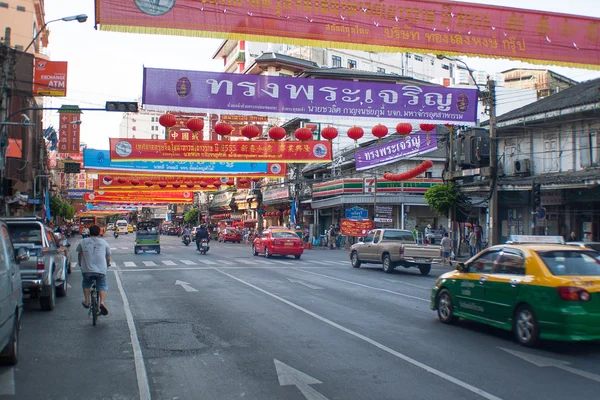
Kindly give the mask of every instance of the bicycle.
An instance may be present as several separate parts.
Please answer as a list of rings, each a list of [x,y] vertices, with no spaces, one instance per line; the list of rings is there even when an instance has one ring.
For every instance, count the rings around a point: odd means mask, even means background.
[[[90,305],[88,315],[92,317],[92,322],[93,326],[96,326],[97,319],[100,314],[99,292],[97,288],[96,282],[99,277],[96,275],[89,277],[92,281],[90,297]]]

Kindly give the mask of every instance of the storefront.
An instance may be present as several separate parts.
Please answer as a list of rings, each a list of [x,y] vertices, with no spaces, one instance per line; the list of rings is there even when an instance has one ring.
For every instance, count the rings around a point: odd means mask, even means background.
[[[267,189],[262,192],[263,199],[262,202],[264,211],[265,209],[265,214],[263,214],[263,228],[267,228],[271,226],[282,226],[284,223],[284,212],[291,207],[290,193],[288,187],[279,187],[281,188]]]

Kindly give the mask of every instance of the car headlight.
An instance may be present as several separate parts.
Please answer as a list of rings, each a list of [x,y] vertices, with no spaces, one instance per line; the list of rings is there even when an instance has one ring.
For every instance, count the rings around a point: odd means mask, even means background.
[[[439,278],[435,281],[434,286],[434,287],[438,288],[440,287],[442,283],[442,280],[443,279]]]

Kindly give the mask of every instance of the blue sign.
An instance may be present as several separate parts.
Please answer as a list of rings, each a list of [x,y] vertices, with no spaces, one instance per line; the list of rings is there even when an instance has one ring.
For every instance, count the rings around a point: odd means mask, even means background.
[[[258,209],[257,212],[257,213],[262,215],[266,213],[266,210],[262,209]]]
[[[345,210],[345,217],[346,219],[359,221],[368,219],[368,210],[356,206]]]
[[[183,162],[171,161],[136,161],[114,162],[110,160],[110,150],[84,149],[84,168],[91,170],[103,170],[137,172],[157,172],[170,173],[193,174],[215,174],[219,175],[252,174],[265,174],[269,172],[269,163],[235,162],[199,162],[187,161]]]
[[[29,198],[28,201],[29,204],[32,204],[41,205],[43,201],[42,199],[34,198]]]
[[[85,193],[93,193],[93,190],[85,189],[68,189],[68,198],[73,199],[83,199]]]

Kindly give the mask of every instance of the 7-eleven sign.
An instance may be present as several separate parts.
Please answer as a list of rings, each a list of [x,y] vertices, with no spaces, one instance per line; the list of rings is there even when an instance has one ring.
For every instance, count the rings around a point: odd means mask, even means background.
[[[364,193],[374,193],[375,191],[375,182],[376,184],[375,178],[363,178],[363,183]]]

